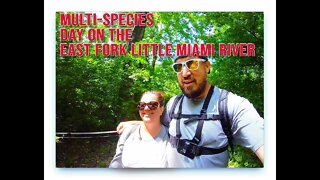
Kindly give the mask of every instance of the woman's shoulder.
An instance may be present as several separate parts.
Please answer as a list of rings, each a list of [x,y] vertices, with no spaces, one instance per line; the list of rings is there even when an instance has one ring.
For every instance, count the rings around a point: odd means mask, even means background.
[[[124,129],[123,134],[131,134],[137,129],[139,129],[137,128],[141,125],[139,124],[131,124],[129,125]]]
[[[121,135],[120,139],[122,140],[120,141],[124,141],[123,142],[127,140],[131,134],[132,134],[137,130],[140,128],[138,127],[142,125],[139,124],[131,124],[126,127]]]

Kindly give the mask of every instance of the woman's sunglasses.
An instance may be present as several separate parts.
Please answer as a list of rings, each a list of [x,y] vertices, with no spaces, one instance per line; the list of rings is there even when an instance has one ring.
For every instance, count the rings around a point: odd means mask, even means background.
[[[147,105],[149,109],[152,110],[156,110],[158,107],[159,103],[154,101],[152,101],[148,103],[143,102],[139,102],[138,106],[137,106],[139,110],[144,110]]]
[[[182,71],[183,65],[184,65],[190,70],[197,70],[199,67],[199,61],[205,62],[207,60],[203,59],[190,59],[190,60],[183,62],[178,62],[173,64],[172,67],[176,73],[178,73]]]

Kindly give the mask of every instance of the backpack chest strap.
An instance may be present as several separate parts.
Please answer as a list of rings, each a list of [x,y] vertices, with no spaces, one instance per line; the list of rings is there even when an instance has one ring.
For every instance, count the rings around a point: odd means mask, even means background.
[[[207,109],[210,101],[213,94],[214,88],[215,87],[211,86],[207,95],[205,101],[201,110],[200,115],[192,117],[189,119],[191,120],[186,123],[196,120],[198,120],[198,122],[195,134],[192,140],[190,141],[198,145],[201,140],[201,134],[204,122],[207,116]],[[184,98],[184,96],[183,96],[180,103],[179,108],[177,115],[176,126],[176,137],[180,139],[182,135],[181,136],[180,124],[180,120],[182,117],[182,106]]]

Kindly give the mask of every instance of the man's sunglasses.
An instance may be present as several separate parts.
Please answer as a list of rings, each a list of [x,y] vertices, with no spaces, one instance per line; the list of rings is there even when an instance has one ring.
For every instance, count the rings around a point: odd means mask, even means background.
[[[176,73],[177,73],[181,72],[184,65],[190,70],[197,70],[199,67],[199,61],[205,62],[207,60],[203,59],[190,59],[190,60],[183,62],[179,62],[172,64],[172,67]]]
[[[158,107],[159,103],[154,101],[152,101],[148,103],[143,102],[139,102],[138,106],[137,106],[139,110],[144,110],[147,105],[149,109],[152,110],[156,110]]]

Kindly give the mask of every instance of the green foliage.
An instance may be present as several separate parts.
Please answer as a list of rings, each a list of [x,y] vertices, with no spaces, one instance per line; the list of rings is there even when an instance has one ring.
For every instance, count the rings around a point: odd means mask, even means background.
[[[56,167],[63,168],[74,168],[81,167],[85,168],[89,167],[94,168],[106,168],[109,164],[113,157],[118,138],[116,137],[105,138],[91,139],[65,139],[61,140],[61,142],[56,144]]]
[[[239,146],[236,145],[235,147],[235,151],[232,155],[228,164],[229,167],[234,168],[259,168],[263,167],[263,164],[261,162],[253,152],[249,149]]]
[[[177,78],[171,67],[172,57],[153,57],[149,48],[149,56],[145,57],[122,56],[114,57],[94,56],[94,49],[90,50],[90,56],[74,57],[60,57],[59,41],[59,13],[56,13],[56,20],[56,131],[99,131],[114,130],[120,121],[140,119],[136,106],[143,92],[149,90],[160,90],[166,92],[166,102],[174,95],[181,93],[177,83]],[[216,52],[218,52],[218,43],[239,43],[243,42],[254,43],[256,56],[252,57],[240,57],[236,56],[224,57],[216,55],[210,58],[212,65],[211,72],[208,77],[209,81],[213,84],[249,99],[262,114],[264,110],[263,96],[264,84],[264,32],[263,13],[259,12],[154,12],[154,26],[145,28],[144,39],[134,44],[145,43],[170,43],[174,44],[181,43],[216,43]],[[251,151],[237,146],[234,157],[229,162],[230,167],[263,167]],[[80,165],[75,163],[77,151],[71,152],[66,158],[58,159],[65,162],[64,167],[75,167]],[[115,150],[115,144],[110,143],[109,148]],[[86,37],[84,32],[83,42],[89,42]],[[78,148],[75,144],[69,143],[70,147]],[[76,42],[66,41],[67,44]],[[97,27],[104,27],[98,23]],[[66,29],[77,27],[71,26]]]
[[[263,13],[231,13],[211,13],[206,17],[210,18],[217,27],[215,30],[216,41],[225,43],[230,42],[249,42],[255,44],[255,51],[256,55],[252,57],[243,57],[235,56],[225,57],[215,56],[210,76],[209,77],[209,81],[219,86],[219,87],[227,89],[250,100],[261,113],[263,113],[264,72],[263,35]]]

